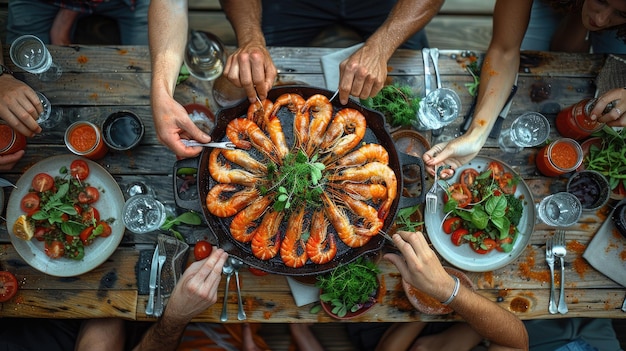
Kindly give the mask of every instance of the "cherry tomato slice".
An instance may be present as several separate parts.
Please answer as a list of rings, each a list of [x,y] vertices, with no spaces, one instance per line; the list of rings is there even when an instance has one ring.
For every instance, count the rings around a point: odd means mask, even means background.
[[[46,242],[44,246],[45,252],[48,257],[55,259],[63,257],[65,253],[64,243],[58,240],[54,240],[50,242]]]
[[[469,234],[468,230],[464,228],[459,228],[452,232],[451,236],[451,240],[453,244],[457,246],[461,246],[463,244],[464,240],[464,236]]]
[[[11,272],[5,271],[0,271],[0,303],[8,301],[17,293],[18,287],[18,283],[16,277]]]
[[[98,189],[92,186],[87,186],[84,191],[79,192],[78,198],[79,202],[85,204],[85,203],[90,204],[95,202],[98,201],[99,197],[99,193]]]
[[[33,192],[28,192],[22,199],[20,205],[21,209],[29,216],[31,216],[35,213],[40,210],[40,198],[38,194]]]
[[[461,218],[456,216],[454,217],[450,217],[445,220],[442,225],[442,229],[446,234],[450,234],[460,227],[463,223]]]
[[[89,225],[91,226],[96,222],[100,221],[100,216],[99,211],[95,208],[90,206],[87,210],[83,211],[82,215],[82,220],[85,225]]]
[[[203,240],[196,242],[196,243],[194,247],[194,256],[196,260],[197,261],[201,260],[207,257],[211,254],[212,250],[212,246],[209,242]]]
[[[109,223],[103,221],[99,221],[101,222],[98,222],[98,226],[102,226],[102,232],[98,235],[101,237],[107,237],[111,235],[112,233],[112,229],[109,224]]]
[[[449,196],[457,202],[457,207],[463,208],[469,205],[472,199],[472,195],[469,189],[465,184],[460,183],[456,183],[448,188],[448,192]],[[444,200],[447,202],[448,201],[447,196],[444,196]]]
[[[499,186],[503,193],[508,194],[514,194],[517,188],[518,181],[513,174],[509,172],[504,172],[498,181]]]
[[[84,246],[89,246],[93,241],[92,235],[95,228],[96,227],[90,226],[84,229],[80,232],[79,237]]]
[[[498,180],[499,180],[502,175],[504,172],[504,168],[501,163],[496,161],[493,161],[488,164],[487,170],[489,170],[492,172],[491,175],[493,179]]]
[[[72,178],[76,178],[81,181],[86,179],[89,175],[90,174],[90,170],[88,165],[86,161],[79,159],[72,161],[71,165],[70,166],[70,173],[72,177]]]
[[[508,236],[503,239],[497,239],[496,242],[496,247],[494,248],[500,252],[509,252],[511,248],[510,248],[509,244],[510,246],[513,242],[513,238],[510,236]]]
[[[54,187],[54,178],[48,174],[46,173],[39,173],[34,176],[34,177],[31,183],[32,186],[34,190],[38,192],[42,192],[50,190]]]
[[[479,176],[479,172],[476,170],[472,168],[468,168],[468,169],[463,170],[460,175],[459,181],[463,184],[467,185],[468,187],[472,185],[475,181],[478,176]]]
[[[490,238],[485,238],[476,242],[470,242],[470,247],[477,253],[482,254],[486,254],[491,251],[498,246],[495,240]]]

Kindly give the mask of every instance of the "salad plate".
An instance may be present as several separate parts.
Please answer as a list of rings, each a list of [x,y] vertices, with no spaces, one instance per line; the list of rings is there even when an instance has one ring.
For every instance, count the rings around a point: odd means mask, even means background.
[[[492,250],[484,255],[473,251],[468,244],[457,246],[452,243],[450,234],[446,234],[442,228],[443,221],[446,217],[444,210],[444,198],[445,190],[438,186],[437,193],[438,197],[436,213],[425,216],[426,231],[431,242],[435,249],[447,262],[465,271],[480,272],[491,271],[505,266],[515,260],[525,249],[534,229],[536,219],[534,199],[528,187],[521,177],[508,165],[500,160],[483,156],[477,156],[473,160],[457,169],[453,177],[446,180],[450,185],[459,181],[459,177],[463,170],[471,168],[481,173],[487,170],[489,163],[498,161],[502,166],[505,172],[509,172],[519,179],[514,196],[522,201],[523,212],[517,228],[519,232],[514,241],[510,252],[503,252]]]
[[[12,244],[20,256],[32,267],[42,272],[53,276],[64,277],[76,276],[87,272],[97,267],[108,259],[114,252],[123,238],[125,228],[122,219],[122,208],[124,204],[124,196],[115,179],[100,165],[88,159],[73,155],[60,155],[47,158],[30,167],[20,178],[17,183],[17,188],[12,191],[8,201],[6,217],[7,227]],[[60,169],[64,166],[69,169],[71,162],[77,159],[81,159],[87,162],[90,172],[86,182],[100,190],[100,198],[93,204],[98,210],[102,219],[112,218],[116,219],[110,224],[112,231],[109,237],[96,240],[90,245],[85,247],[85,252],[83,260],[74,260],[63,257],[55,259],[48,257],[44,251],[44,243],[35,239],[25,240],[17,238],[12,232],[13,224],[21,214],[25,214],[20,207],[21,199],[29,192],[33,178],[36,174],[44,172],[54,177],[60,176]]]

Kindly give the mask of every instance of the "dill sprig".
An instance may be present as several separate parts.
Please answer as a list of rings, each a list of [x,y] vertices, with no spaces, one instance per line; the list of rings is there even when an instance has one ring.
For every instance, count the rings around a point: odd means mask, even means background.
[[[390,125],[395,127],[400,126],[410,126],[412,121],[416,120],[419,107],[420,98],[415,96],[410,86],[402,86],[395,84],[393,85],[385,85],[377,95],[361,101],[365,106],[376,110],[382,113]]]
[[[303,203],[313,207],[321,205],[320,196],[324,189],[325,180],[322,171],[325,170],[325,166],[322,162],[317,162],[317,155],[312,156],[310,160],[304,151],[298,149],[298,152],[289,154],[284,159],[283,165],[279,167],[271,163],[268,167],[268,178],[273,186],[269,189],[261,189],[261,193],[264,194],[272,190],[277,192],[274,204],[274,210],[279,211],[287,210],[292,207],[296,207]]]

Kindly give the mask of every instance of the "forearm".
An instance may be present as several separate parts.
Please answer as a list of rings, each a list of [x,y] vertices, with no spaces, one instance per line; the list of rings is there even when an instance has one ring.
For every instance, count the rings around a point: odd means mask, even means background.
[[[438,12],[444,1],[442,0],[417,1],[413,0],[399,0],[393,8],[387,19],[369,39],[365,42],[365,46],[373,46],[379,48],[379,54],[388,60],[396,49],[414,34],[425,27]]]
[[[173,320],[167,316],[167,310],[163,317],[150,327],[143,336],[139,344],[134,347],[132,351],[151,351],[149,350],[162,351],[175,350],[178,346],[188,322],[180,320]]]
[[[243,47],[250,44],[259,44],[265,47],[265,41],[261,26],[262,7],[261,0],[220,0],[221,5],[236,35],[239,47]]]
[[[457,297],[448,305],[459,315],[480,335],[495,344],[512,348],[525,350],[528,349],[528,337],[527,332],[521,320],[513,314],[462,285],[461,284]]]
[[[183,55],[187,40],[188,23],[187,12],[187,1],[169,0],[153,0],[150,5],[148,14],[149,20],[149,40],[152,70],[152,81],[151,88],[153,92],[164,92],[171,97],[173,96],[177,78],[183,61]]]

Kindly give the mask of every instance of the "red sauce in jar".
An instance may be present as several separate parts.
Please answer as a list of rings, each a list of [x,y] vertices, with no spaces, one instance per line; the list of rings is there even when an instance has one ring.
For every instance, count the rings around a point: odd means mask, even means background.
[[[20,150],[24,150],[26,146],[26,140],[25,136],[18,132],[8,125],[4,124],[0,124],[0,155],[7,155],[12,154]]]
[[[585,99],[559,112],[555,121],[558,132],[565,137],[580,140],[587,138],[594,132],[602,128],[604,124],[590,119],[589,115],[595,103],[595,99]]]
[[[542,148],[536,158],[536,164],[540,172],[546,176],[556,177],[574,170],[581,164],[583,156],[582,149],[578,143],[575,140],[567,138],[562,138],[554,141],[550,144]]]
[[[83,121],[78,121],[71,125],[67,130],[65,136],[65,141],[66,145],[70,151],[78,155],[86,157],[95,160],[104,157],[108,150],[107,146],[103,142],[100,130],[97,126],[92,123]]]

